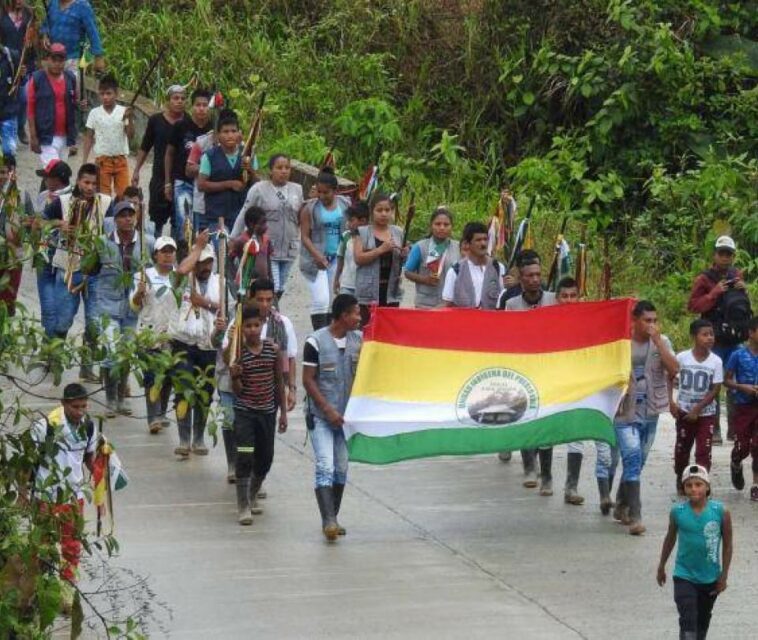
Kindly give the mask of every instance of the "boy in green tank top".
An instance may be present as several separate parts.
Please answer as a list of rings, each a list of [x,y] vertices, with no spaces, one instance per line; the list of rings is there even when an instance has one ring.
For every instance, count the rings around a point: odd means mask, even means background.
[[[725,590],[733,551],[732,536],[732,525],[730,513],[720,501],[710,499],[710,483],[708,471],[700,465],[691,465],[683,472],[682,481],[688,500],[672,505],[668,531],[663,543],[657,577],[658,586],[664,586],[666,579],[665,565],[678,539],[678,546],[673,576],[675,601],[679,613],[680,637],[685,640],[705,640],[709,628],[712,609],[718,594]],[[719,561],[719,549],[722,545],[722,565]]]

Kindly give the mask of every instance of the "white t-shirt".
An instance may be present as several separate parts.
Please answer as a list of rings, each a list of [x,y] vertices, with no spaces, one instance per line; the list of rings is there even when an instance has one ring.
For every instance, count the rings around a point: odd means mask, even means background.
[[[477,307],[481,304],[481,298],[484,276],[487,265],[476,265],[469,261],[469,266],[472,279]],[[455,270],[452,268],[447,271],[445,278],[442,295],[442,299],[447,302],[452,302],[454,298],[455,285],[458,275]],[[498,260],[498,267],[501,279],[505,276],[505,268]]]
[[[106,112],[103,106],[96,107],[89,112],[85,128],[95,131],[95,141],[93,150],[95,157],[129,155],[129,149],[128,140],[125,129],[124,115],[126,108],[122,105],[116,104],[111,113]]]
[[[84,426],[74,427],[70,424],[62,409],[63,425],[53,427],[55,433],[58,450],[54,459],[57,466],[54,473],[61,481],[41,489],[52,473],[49,467],[56,468],[52,464],[47,467],[43,464],[38,467],[35,478],[36,485],[48,498],[55,499],[58,489],[68,488],[75,493],[78,499],[82,499],[84,495],[82,488],[85,483],[83,469],[85,454],[95,454],[97,447],[97,436],[93,433],[89,440]],[[47,420],[38,420],[32,424],[32,436],[37,443],[44,443],[47,435],[48,425]],[[70,473],[64,478],[65,469],[70,469]]]
[[[164,334],[168,332],[169,324],[172,318],[178,311],[179,307],[172,287],[171,272],[161,275],[155,267],[150,267],[145,270],[148,285],[142,307],[139,311],[139,329],[149,328],[157,334]],[[137,288],[142,280],[142,272],[138,271],[134,275],[133,289],[130,299],[133,308],[138,309],[133,302]]]
[[[676,357],[680,365],[679,378],[678,404],[683,411],[688,412],[708,393],[712,385],[723,383],[723,368],[722,361],[715,353],[710,353],[704,361],[700,362],[695,358],[692,349],[678,353]],[[716,414],[716,405],[715,400],[701,411],[700,416],[712,416]]]

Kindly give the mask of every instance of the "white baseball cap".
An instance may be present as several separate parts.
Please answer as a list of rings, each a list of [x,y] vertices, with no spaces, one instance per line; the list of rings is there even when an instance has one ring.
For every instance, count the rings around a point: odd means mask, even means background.
[[[699,465],[689,465],[684,471],[682,475],[682,484],[686,483],[686,481],[692,478],[698,478],[702,480],[710,486],[710,481],[708,471],[703,467]]]
[[[174,239],[168,236],[163,236],[156,239],[154,246],[154,251],[157,252],[168,246],[173,247],[175,251],[177,248],[176,241],[175,243]]]
[[[203,248],[197,261],[199,262],[203,262],[210,259],[215,259],[215,252],[212,245],[208,244]]]
[[[715,249],[726,249],[735,252],[736,250],[736,245],[733,239],[729,236],[724,235],[717,238],[715,245]]]

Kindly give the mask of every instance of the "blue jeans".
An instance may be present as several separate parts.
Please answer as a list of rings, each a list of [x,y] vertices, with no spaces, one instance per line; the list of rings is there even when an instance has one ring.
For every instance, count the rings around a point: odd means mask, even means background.
[[[18,124],[17,117],[12,118],[0,121],[0,136],[3,155],[6,157],[11,156],[15,158],[17,149]]]
[[[192,212],[193,194],[194,190],[193,183],[180,180],[174,180],[173,195],[173,216],[171,233],[176,242],[184,238],[183,230],[185,221],[185,203],[189,204],[188,210]],[[194,220],[189,221],[194,223]]]
[[[28,75],[21,83],[18,93],[18,109],[17,121],[18,131],[23,131],[27,121],[27,117],[26,113],[27,109],[27,86],[30,75]]]
[[[85,327],[86,331],[98,331],[98,320],[95,299],[95,289],[97,281],[96,277],[89,277],[85,288],[73,294],[69,291],[64,280],[65,274],[63,270],[56,268],[55,301],[57,313],[57,321],[56,332],[61,335],[65,335],[72,326],[80,305],[80,300],[84,300]],[[78,271],[73,273],[72,286],[76,287],[81,285],[83,279],[82,272]]]
[[[271,262],[272,278],[275,288],[277,294],[281,294],[284,292],[287,281],[294,262],[293,260],[282,260],[272,259]]]
[[[316,466],[315,471],[315,487],[331,486],[335,484],[346,484],[348,465],[348,453],[343,428],[334,428],[326,421],[314,416],[314,429],[310,431],[311,440],[314,452]]]
[[[657,429],[658,415],[642,420],[636,420],[631,423],[616,424],[615,428],[619,450],[623,468],[622,475],[622,481],[629,482],[638,482],[654,440]]]
[[[56,269],[46,262],[45,264],[37,268],[37,285],[41,311],[41,323],[47,337],[51,338],[55,336],[57,328],[58,318],[56,287]]]

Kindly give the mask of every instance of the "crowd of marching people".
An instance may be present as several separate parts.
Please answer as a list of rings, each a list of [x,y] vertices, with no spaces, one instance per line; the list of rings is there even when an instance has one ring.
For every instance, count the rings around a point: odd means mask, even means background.
[[[275,435],[288,429],[288,415],[298,403],[297,357],[301,355],[306,419],[315,457],[315,493],[325,537],[331,541],[346,532],[337,519],[347,478],[347,448],[341,427],[361,348],[361,333],[375,306],[400,306],[405,282],[415,287],[414,307],[427,310],[455,307],[511,312],[580,302],[583,283],[572,277],[552,278],[537,251],[522,246],[508,265],[494,255],[491,228],[480,222],[466,223],[459,241],[454,238],[454,213],[444,206],[431,212],[428,236],[412,244],[397,222],[397,199],[375,192],[365,201],[342,192],[332,167],[323,166],[309,194],[292,178],[290,157],[274,152],[262,170],[234,111],[220,107],[220,95],[202,88],[168,87],[162,110],[149,118],[132,170],[128,155],[134,134],[134,112],[119,103],[119,85],[111,74],[98,77],[99,106],[90,109],[72,63],[80,57],[81,35],[89,38],[98,69],[104,69],[102,46],[87,2],[52,1],[40,57],[21,55],[30,14],[23,1],[9,2],[0,19],[3,50],[0,89],[2,146],[0,232],[5,250],[0,298],[12,313],[20,284],[25,249],[19,227],[41,229],[45,235],[32,272],[36,275],[41,324],[48,339],[68,340],[80,306],[84,315],[84,340],[89,356],[78,371],[81,382],[103,384],[107,417],[132,415],[130,373],[112,360],[113,347],[137,331],[150,333],[152,344],[143,354],[146,427],[152,435],[168,429],[175,414],[178,458],[208,455],[206,436],[212,403],[220,410],[228,482],[236,487],[238,524],[249,526],[262,510],[263,484],[273,463]],[[627,525],[631,534],[643,534],[641,478],[661,414],[670,411],[676,421],[675,488],[683,497],[698,480],[708,485],[712,445],[732,439],[731,480],[737,491],[746,487],[742,462],[752,455],[751,501],[758,502],[758,321],[752,315],[741,272],[734,264],[736,244],[724,235],[715,242],[713,264],[694,281],[688,310],[701,316],[690,324],[691,346],[677,354],[662,332],[655,305],[640,299],[633,308],[629,390],[616,416],[617,446],[594,442],[600,511]],[[72,481],[82,481],[81,469],[93,455],[86,388],[76,382],[65,387],[55,419],[37,427],[42,440],[51,424],[62,428],[70,446],[58,453],[58,462],[75,470]],[[553,495],[552,447],[521,451],[525,488],[536,488],[543,497]],[[299,337],[286,313],[288,281],[295,276],[295,262],[308,288],[313,334]],[[20,143],[39,156],[40,194],[19,193],[15,158]],[[578,486],[586,445],[578,442],[567,445],[566,504],[583,505]],[[178,364],[169,376],[156,376],[149,363],[169,351]],[[75,176],[66,159],[78,153],[78,118],[85,113],[82,162]],[[187,401],[176,385],[181,376],[200,379],[202,390]],[[147,202],[139,188],[140,174],[151,152],[153,158]],[[66,532],[66,559],[74,568],[78,553],[72,532]],[[515,211],[513,196],[503,193],[503,206]],[[97,358],[99,341],[105,344],[105,357]],[[498,454],[507,463],[510,451]]]

